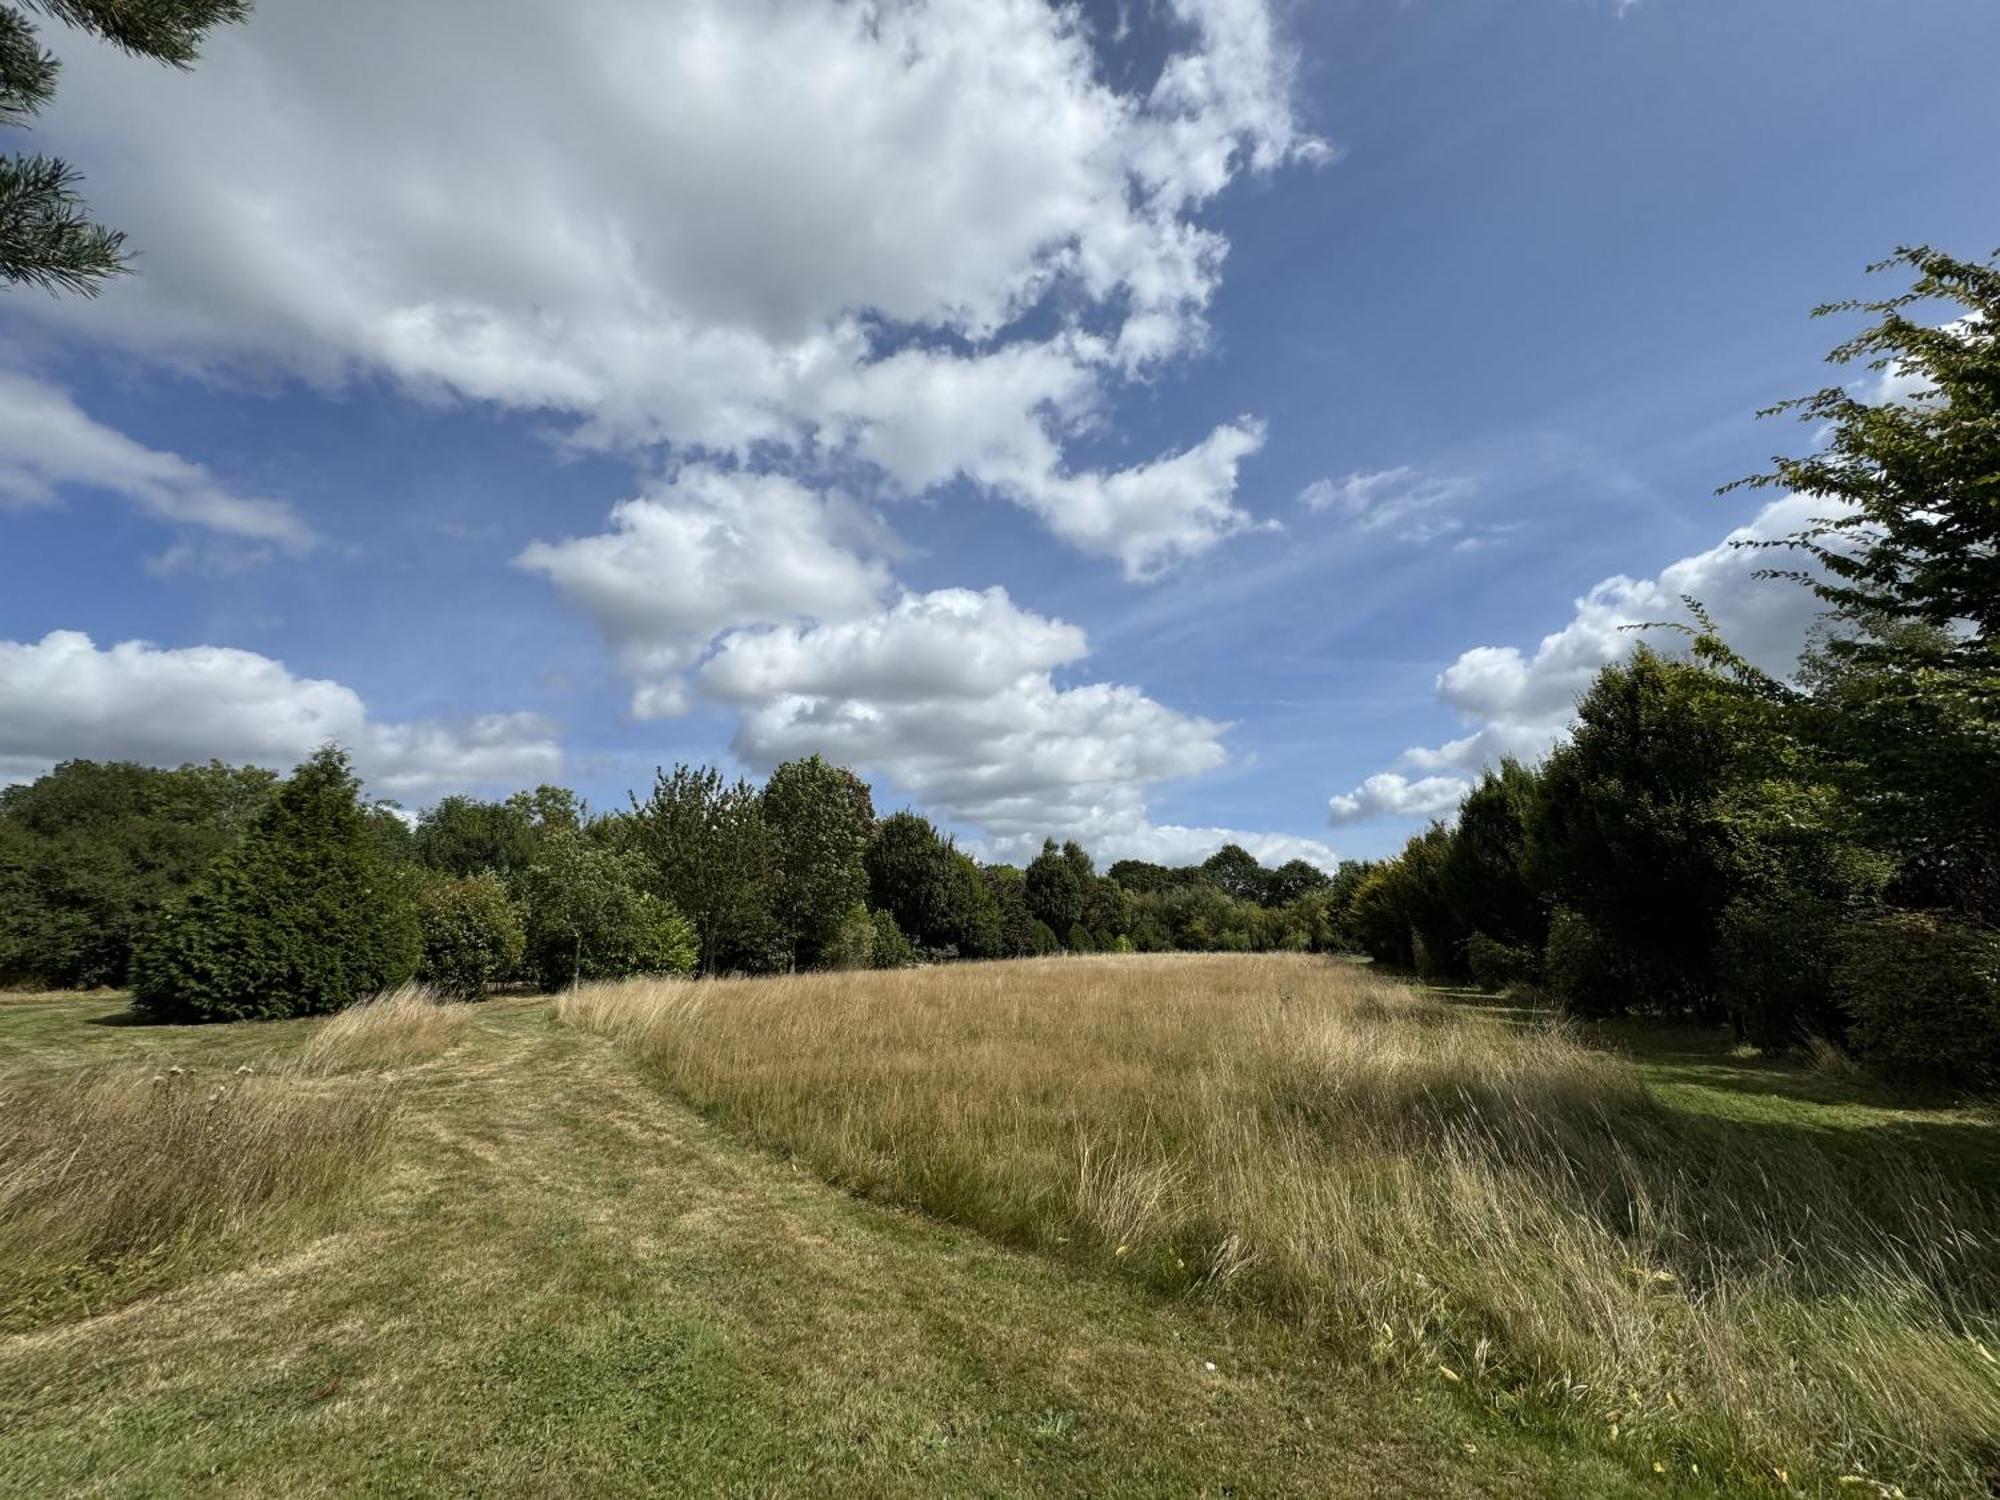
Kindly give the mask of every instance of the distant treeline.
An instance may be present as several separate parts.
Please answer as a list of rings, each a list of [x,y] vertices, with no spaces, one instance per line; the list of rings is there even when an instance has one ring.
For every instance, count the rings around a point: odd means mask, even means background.
[[[568,789],[546,785],[499,802],[449,796],[410,824],[394,809],[366,803],[341,751],[327,748],[282,782],[267,771],[214,765],[170,770],[73,760],[33,783],[0,790],[0,975],[59,987],[133,983],[143,1004],[170,1016],[227,1017],[325,1011],[412,976],[465,996],[517,979],[556,989],[577,981],[642,974],[745,974],[1100,951],[1313,949],[1336,945],[1341,886],[1303,860],[1270,870],[1233,844],[1195,868],[1122,861],[1101,875],[1077,843],[1049,844],[1025,869],[977,862],[913,811],[877,818],[867,783],[817,757],[780,765],[762,786],[685,764],[658,776],[649,796],[616,813],[594,814]]]

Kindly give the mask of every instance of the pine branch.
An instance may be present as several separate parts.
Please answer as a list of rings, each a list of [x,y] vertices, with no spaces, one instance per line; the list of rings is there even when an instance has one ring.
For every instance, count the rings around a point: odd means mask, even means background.
[[[209,28],[243,20],[251,10],[250,0],[25,0],[32,7],[75,28],[92,33],[129,52],[180,67],[190,66],[198,56],[200,44]]]
[[[122,234],[88,220],[75,189],[79,174],[59,159],[40,155],[0,158],[0,279],[41,287],[52,292],[67,291],[94,296],[104,280],[128,270]]]
[[[0,5],[0,124],[19,125],[43,106],[52,95],[58,68],[55,58],[39,46],[34,29],[17,9]]]

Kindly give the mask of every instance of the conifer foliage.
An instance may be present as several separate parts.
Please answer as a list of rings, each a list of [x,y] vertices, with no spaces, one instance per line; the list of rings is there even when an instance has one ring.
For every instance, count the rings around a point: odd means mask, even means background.
[[[78,192],[79,174],[66,161],[41,153],[0,156],[0,280],[92,296],[105,280],[127,269],[123,233],[93,222]],[[211,28],[245,18],[250,0],[32,0],[32,8],[133,54],[185,69],[196,59],[202,39]],[[59,61],[41,46],[35,29],[20,6],[0,3],[0,125],[24,126],[54,95]]]

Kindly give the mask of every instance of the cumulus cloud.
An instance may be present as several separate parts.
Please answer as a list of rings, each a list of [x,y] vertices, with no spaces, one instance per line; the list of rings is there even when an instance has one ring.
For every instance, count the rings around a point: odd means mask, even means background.
[[[30,780],[64,758],[122,759],[167,766],[218,759],[288,769],[329,740],[347,747],[372,791],[409,797],[486,784],[513,786],[559,777],[564,759],[550,723],[532,714],[494,714],[459,723],[387,723],[373,719],[355,691],[335,681],[296,677],[280,662],[246,650],[209,646],[169,649],[135,640],[100,649],[82,632],[53,631],[37,642],[0,641],[0,780]]]
[[[176,455],[151,449],[92,419],[61,389],[23,374],[0,370],[0,504],[33,505],[53,503],[66,487],[84,487],[114,493],[164,522],[225,537],[259,550],[275,549],[295,555],[309,551],[319,540],[306,521],[284,502],[237,494],[201,466]],[[179,556],[191,556],[189,544],[181,543]]]
[[[1387,470],[1351,473],[1338,481],[1323,477],[1306,486],[1296,498],[1309,510],[1334,513],[1350,521],[1361,532],[1385,532],[1402,541],[1425,542],[1460,532],[1465,522],[1451,509],[1471,496],[1475,487],[1465,478],[1424,474],[1406,465]]]
[[[746,762],[761,767],[813,752],[885,775],[927,809],[952,821],[978,825],[995,839],[1036,838],[1054,830],[1089,841],[1142,827],[1147,789],[1159,781],[1211,771],[1226,760],[1222,724],[1168,708],[1131,686],[1104,683],[1058,686],[1052,669],[1081,659],[1088,647],[1082,630],[1017,607],[1004,589],[906,594],[893,607],[866,619],[734,633],[724,638],[699,676],[703,690],[742,709],[733,747]]]
[[[346,1],[264,0],[252,24],[219,31],[206,49],[200,88],[107,48],[76,49],[44,129],[91,173],[92,202],[147,248],[147,274],[113,286],[96,303],[35,310],[181,364],[288,371],[321,382],[384,374],[408,387],[566,415],[582,441],[680,444],[743,457],[850,448],[914,489],[960,473],[1034,509],[1061,535],[1144,576],[1242,524],[1232,500],[1236,460],[1255,447],[1253,423],[1229,423],[1183,453],[1114,474],[1075,474],[1060,459],[1074,419],[1116,382],[1199,346],[1227,243],[1197,217],[1235,175],[1327,154],[1295,121],[1290,58],[1264,0],[1172,0],[1159,11],[1165,62],[1150,82],[1112,83],[1078,11],[1039,0],[682,0],[670,5],[611,0]],[[1062,316],[1021,322],[1046,303]]]
[[[1757,570],[1771,565],[1771,554],[1734,544],[1783,538],[1828,512],[1829,501],[1791,494],[1773,502],[1715,546],[1676,561],[1652,578],[1613,577],[1602,581],[1576,602],[1571,620],[1529,652],[1513,646],[1479,646],[1465,652],[1437,678],[1438,698],[1468,725],[1470,733],[1440,746],[1412,748],[1404,759],[1423,770],[1474,769],[1510,755],[1526,759],[1540,758],[1565,735],[1577,700],[1604,665],[1630,654],[1643,639],[1662,651],[1676,649],[1684,638],[1665,631],[1640,632],[1629,627],[1667,621],[1687,621],[1683,597],[1697,599],[1710,613],[1726,640],[1750,661],[1775,675],[1788,675],[1822,606],[1808,590],[1784,581],[1755,578]]]
[[[1414,780],[1392,771],[1369,776],[1353,793],[1334,795],[1329,802],[1329,821],[1334,827],[1385,817],[1434,817],[1454,810],[1472,784],[1464,778],[1449,776],[1432,776]]]
[[[733,627],[807,619],[842,619],[873,611],[889,579],[885,567],[854,549],[869,533],[865,515],[815,495],[786,477],[695,465],[613,510],[609,532],[553,543],[535,542],[517,557],[517,566],[547,576],[569,600],[590,615],[635,683],[633,711],[643,719],[678,713],[687,708],[683,676],[720,632]]]

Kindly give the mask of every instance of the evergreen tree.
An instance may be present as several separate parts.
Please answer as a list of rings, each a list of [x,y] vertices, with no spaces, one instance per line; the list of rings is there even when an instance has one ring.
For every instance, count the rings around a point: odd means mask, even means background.
[[[76,190],[80,176],[65,161],[41,154],[0,156],[0,280],[92,295],[104,280],[127,269],[123,234],[92,221]],[[33,0],[38,10],[131,53],[182,68],[190,66],[208,29],[246,17],[250,0]],[[22,126],[52,98],[59,68],[19,6],[0,3],[0,125]]]
[[[180,905],[161,919],[134,957],[136,1000],[142,1007],[170,1020],[216,1020],[303,1015],[332,1011],[410,978],[421,954],[421,935],[409,895],[393,869],[381,859],[358,799],[359,786],[344,752],[328,746],[304,763],[255,814],[240,841],[211,865]]]

